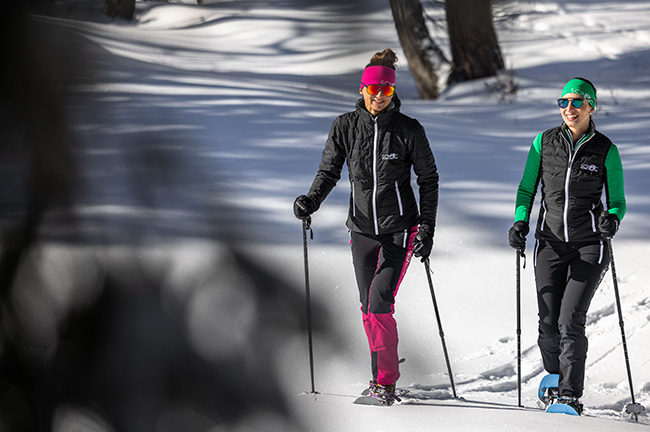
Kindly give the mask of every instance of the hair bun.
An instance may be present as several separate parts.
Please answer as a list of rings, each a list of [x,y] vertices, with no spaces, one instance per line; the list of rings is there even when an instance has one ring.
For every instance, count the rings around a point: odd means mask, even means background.
[[[365,67],[372,66],[382,66],[389,67],[396,70],[396,64],[398,60],[395,52],[391,49],[387,48],[380,52],[375,53],[372,57],[369,64]]]

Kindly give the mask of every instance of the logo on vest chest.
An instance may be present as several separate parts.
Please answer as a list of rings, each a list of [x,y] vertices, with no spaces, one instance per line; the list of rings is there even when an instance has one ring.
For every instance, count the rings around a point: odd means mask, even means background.
[[[391,153],[389,154],[382,154],[381,157],[382,160],[398,160],[399,158],[397,153]]]
[[[593,164],[586,163],[582,163],[580,166],[580,169],[592,172],[597,172],[599,171],[599,167],[597,165]]]

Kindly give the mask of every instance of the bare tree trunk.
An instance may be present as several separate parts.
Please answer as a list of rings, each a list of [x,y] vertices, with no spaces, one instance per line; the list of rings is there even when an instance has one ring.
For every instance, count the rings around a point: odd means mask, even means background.
[[[437,72],[442,64],[449,62],[430,36],[424,19],[422,7],[419,0],[390,0],[390,5],[401,46],[407,59],[410,71],[415,81],[421,99],[435,99],[439,96],[440,90]]]
[[[132,20],[135,14],[135,0],[106,0],[105,5],[104,3],[103,13],[110,18],[114,19],[116,18],[123,19],[128,21]]]
[[[452,59],[452,70],[448,79],[449,84],[496,75],[497,71],[504,68],[503,60],[492,21],[491,0],[446,0],[445,4]]]

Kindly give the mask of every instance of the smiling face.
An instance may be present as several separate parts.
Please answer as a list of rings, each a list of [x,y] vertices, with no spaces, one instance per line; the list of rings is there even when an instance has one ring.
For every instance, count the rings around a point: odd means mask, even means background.
[[[385,110],[389,106],[393,96],[388,97],[384,95],[382,91],[380,91],[375,95],[368,94],[367,87],[364,87],[358,91],[363,96],[366,109],[373,115],[377,115]]]
[[[589,103],[585,101],[580,108],[575,108],[572,103],[569,103],[567,107],[560,109],[563,120],[570,130],[575,139],[579,137],[587,131],[590,123],[590,115],[594,110]],[[574,93],[569,93],[562,96],[563,98],[570,99],[583,99],[583,97]]]

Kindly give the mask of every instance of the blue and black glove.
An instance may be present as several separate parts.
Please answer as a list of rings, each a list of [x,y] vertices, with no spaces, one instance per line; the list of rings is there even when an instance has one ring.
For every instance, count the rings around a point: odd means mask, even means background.
[[[526,236],[529,232],[529,224],[524,221],[518,221],[513,224],[508,233],[508,237],[509,245],[513,248],[517,250],[524,250],[526,245]]]
[[[608,239],[613,237],[617,233],[619,226],[620,222],[617,215],[611,214],[607,211],[603,211],[598,219],[598,229],[603,237]]]
[[[420,224],[418,229],[418,233],[414,239],[413,248],[413,253],[415,257],[420,257],[423,263],[429,256],[432,250],[433,244],[433,231],[428,224]]]

